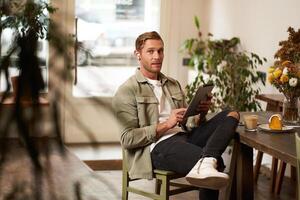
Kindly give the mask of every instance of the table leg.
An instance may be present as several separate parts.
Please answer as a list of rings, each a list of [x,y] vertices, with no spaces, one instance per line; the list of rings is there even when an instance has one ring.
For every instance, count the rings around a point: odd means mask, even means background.
[[[271,183],[270,192],[273,193],[275,189],[275,187],[277,176],[278,160],[277,158],[273,157],[272,156],[272,160],[271,175]]]
[[[256,158],[256,162],[254,170],[254,183],[257,184],[258,177],[260,169],[263,156],[263,152],[259,151],[258,152]]]
[[[280,162],[280,166],[277,178],[276,177],[275,190],[275,194],[278,195],[280,194],[282,182],[283,182],[284,174],[286,167],[286,163],[282,161]]]
[[[225,198],[225,200],[236,200],[236,172],[237,158],[240,147],[239,148],[240,144],[237,140],[234,140],[232,156],[231,157],[230,169],[229,174],[230,180],[228,185],[226,189]]]
[[[236,188],[237,186],[237,199],[244,200],[253,200],[254,198],[253,176],[249,176],[249,174],[253,174],[253,149],[247,145],[241,144],[240,147],[240,152],[237,159],[237,169],[236,173],[237,183]]]

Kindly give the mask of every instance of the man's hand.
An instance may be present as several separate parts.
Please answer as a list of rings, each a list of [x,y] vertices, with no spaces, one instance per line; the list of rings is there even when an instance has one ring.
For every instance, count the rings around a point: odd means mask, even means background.
[[[178,123],[183,121],[183,117],[186,110],[186,108],[178,108],[180,109],[176,109],[172,110],[170,115],[167,121],[163,122],[164,123],[159,123],[156,128],[156,133],[157,139],[158,139],[164,135],[170,129],[176,126],[177,124]]]
[[[186,110],[186,108],[178,108],[180,109],[176,109],[172,110],[170,116],[168,120],[166,121],[169,128],[170,129],[176,126],[176,124],[181,122],[183,121],[183,117]]]

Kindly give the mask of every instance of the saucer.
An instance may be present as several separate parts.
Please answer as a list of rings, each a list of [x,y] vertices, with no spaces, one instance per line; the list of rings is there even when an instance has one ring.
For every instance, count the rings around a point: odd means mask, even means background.
[[[282,127],[282,130],[274,130],[269,128],[269,124],[260,124],[259,126],[258,124],[258,129],[266,132],[276,133],[280,133],[293,132],[294,130],[294,128],[293,127],[285,126]]]

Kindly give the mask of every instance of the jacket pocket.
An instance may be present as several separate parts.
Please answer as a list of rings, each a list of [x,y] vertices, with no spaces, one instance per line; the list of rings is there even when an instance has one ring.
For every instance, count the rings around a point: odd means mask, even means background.
[[[183,100],[184,97],[183,96],[181,93],[175,93],[177,94],[173,94],[171,95],[172,99],[177,100],[175,101],[179,101]]]
[[[137,105],[137,111],[139,122],[139,126],[142,127],[157,123],[158,117],[158,103],[159,103],[156,97],[136,97]]]
[[[176,93],[171,95],[172,100],[174,103],[176,107],[177,108],[184,107],[184,97],[182,93]]]

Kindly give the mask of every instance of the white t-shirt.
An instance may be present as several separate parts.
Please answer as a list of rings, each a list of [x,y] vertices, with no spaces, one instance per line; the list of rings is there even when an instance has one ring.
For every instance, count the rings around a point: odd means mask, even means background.
[[[153,85],[153,90],[156,97],[159,103],[158,107],[159,113],[159,123],[165,122],[169,117],[172,109],[170,103],[163,94],[161,82],[162,81],[158,80],[147,79],[148,82],[152,85]],[[182,129],[178,126],[176,124],[176,126],[166,132],[167,134],[163,136],[156,142],[151,144],[150,147],[150,151],[152,151],[157,144],[162,141],[174,135],[179,132],[182,132]]]

